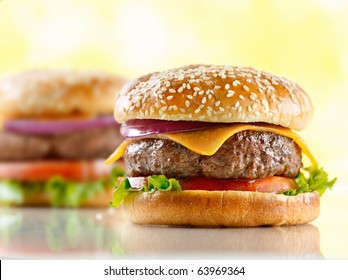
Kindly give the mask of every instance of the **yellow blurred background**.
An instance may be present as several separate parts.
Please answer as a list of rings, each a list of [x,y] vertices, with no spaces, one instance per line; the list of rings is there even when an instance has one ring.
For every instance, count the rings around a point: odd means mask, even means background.
[[[275,0],[237,0],[233,1],[223,0],[179,0],[173,1],[99,0],[0,0],[0,74],[31,68],[93,68],[118,74],[130,79],[149,72],[195,63],[222,64],[253,66],[288,78],[295,81],[308,92],[314,103],[315,113],[311,126],[301,133],[307,141],[320,163],[332,174],[348,183],[348,156],[348,126],[346,122],[348,98],[348,1],[340,0],[279,1]]]
[[[315,109],[312,124],[301,133],[320,162],[331,175],[339,177],[339,182],[332,193],[324,196],[322,202],[325,209],[315,224],[321,228],[322,251],[333,251],[337,256],[345,255],[348,250],[348,244],[342,242],[332,243],[330,229],[326,227],[327,222],[346,216],[346,208],[332,209],[332,205],[345,205],[345,198],[333,194],[348,193],[348,171],[348,89],[348,0],[295,0],[289,1],[267,0],[263,1],[253,0],[184,0],[168,1],[152,0],[148,1],[126,0],[0,0],[0,74],[32,68],[79,68],[98,69],[121,75],[130,79],[146,73],[194,63],[223,64],[253,66],[296,81],[311,97]],[[340,231],[346,228],[346,223],[341,223]]]

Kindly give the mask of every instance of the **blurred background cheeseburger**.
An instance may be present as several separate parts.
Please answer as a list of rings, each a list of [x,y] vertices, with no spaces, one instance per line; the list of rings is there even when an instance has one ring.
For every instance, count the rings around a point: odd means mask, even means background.
[[[112,188],[115,178],[121,171],[115,166],[105,166],[102,159],[113,151],[115,143],[120,142],[119,128],[112,116],[115,97],[124,82],[123,78],[103,73],[83,71],[47,70],[36,70],[3,77],[0,81],[0,205],[43,206],[49,205],[67,207],[90,206],[107,206],[112,196]]]
[[[316,219],[319,214],[320,195],[334,184],[334,180],[329,181],[327,173],[320,168],[304,142],[293,130],[301,130],[307,125],[312,113],[311,101],[304,91],[296,84],[286,79],[252,68],[205,65],[194,65],[150,74],[128,83],[116,100],[115,119],[122,124],[121,132],[125,140],[107,160],[108,164],[124,155],[127,178],[120,180],[114,195],[112,205],[122,207],[127,218],[135,223],[148,224],[203,226],[237,226],[286,225],[303,224]],[[302,169],[302,154],[311,162],[308,167]]]

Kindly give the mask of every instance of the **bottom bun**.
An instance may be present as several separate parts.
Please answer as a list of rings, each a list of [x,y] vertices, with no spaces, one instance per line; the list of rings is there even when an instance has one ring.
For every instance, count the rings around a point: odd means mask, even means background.
[[[135,223],[140,224],[183,226],[224,227],[237,227],[274,226],[304,224],[314,220],[319,216],[320,201],[320,197],[318,193],[314,192],[301,194],[294,196],[286,196],[281,194],[240,191],[177,191],[169,192],[157,191],[153,193],[135,193],[126,198],[122,204],[123,212],[126,218]]]

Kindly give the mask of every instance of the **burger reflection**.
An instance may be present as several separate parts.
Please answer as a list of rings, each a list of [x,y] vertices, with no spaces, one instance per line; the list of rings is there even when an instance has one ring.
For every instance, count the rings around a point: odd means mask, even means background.
[[[217,258],[223,257],[234,258],[251,258],[264,259],[269,258],[304,259],[315,259],[322,258],[320,251],[320,237],[319,230],[315,226],[311,224],[283,227],[231,228],[182,228],[150,227],[128,224],[123,229],[121,236],[121,244],[124,254],[153,257],[164,256],[172,257]]]
[[[49,258],[58,259],[63,258],[80,259],[111,258],[112,254],[111,249],[117,247],[118,235],[107,221],[114,214],[108,210],[102,210],[84,209],[83,211],[76,209],[47,209],[43,210],[38,208],[0,208],[0,257],[26,259]]]
[[[250,258],[263,259],[276,258],[299,259],[303,258],[310,259],[322,258],[320,251],[320,239],[319,230],[312,224],[284,227],[230,228],[188,228],[143,226],[127,223],[123,218],[120,211],[112,209],[47,209],[43,210],[39,208],[0,208],[0,258],[29,259],[125,259],[134,258],[173,259],[178,258],[182,259],[201,258],[205,259],[224,258]]]

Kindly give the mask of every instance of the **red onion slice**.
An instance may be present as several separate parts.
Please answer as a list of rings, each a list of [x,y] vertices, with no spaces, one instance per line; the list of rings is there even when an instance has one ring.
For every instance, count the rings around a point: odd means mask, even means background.
[[[148,136],[156,134],[165,133],[183,132],[187,131],[191,131],[220,126],[225,124],[219,123],[215,123],[191,121],[169,121],[159,120],[143,119],[141,120],[131,120],[121,125],[121,130],[120,128],[121,135],[125,138],[135,138]]]
[[[89,119],[73,120],[46,121],[32,120],[16,120],[6,121],[4,124],[4,130],[10,132],[25,134],[48,135],[66,133],[88,129],[103,127],[113,126],[117,127],[118,125],[112,116],[101,116],[94,118]]]

